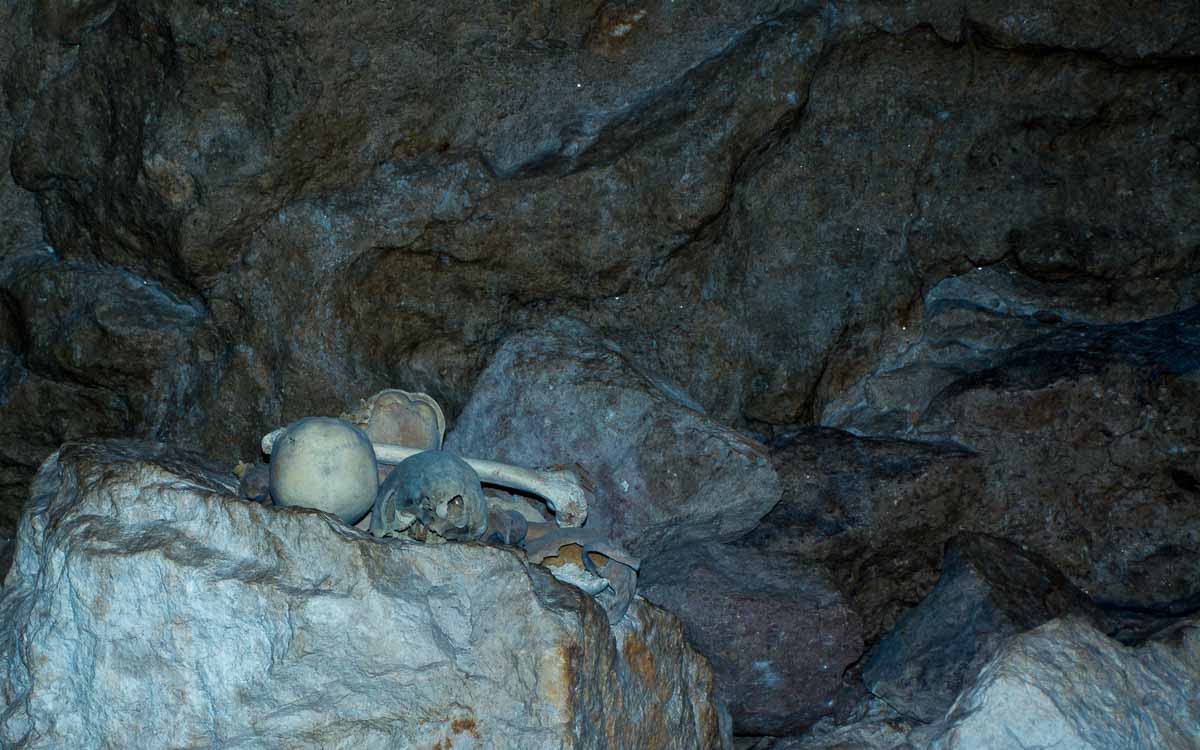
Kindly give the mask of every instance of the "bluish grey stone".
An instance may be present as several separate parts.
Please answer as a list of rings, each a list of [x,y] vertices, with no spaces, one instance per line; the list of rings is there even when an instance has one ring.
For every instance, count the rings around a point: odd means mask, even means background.
[[[710,418],[668,382],[637,367],[621,350],[576,320],[559,319],[544,327],[509,337],[481,375],[473,395],[448,436],[446,448],[464,455],[534,467],[578,464],[588,474],[596,491],[586,525],[597,528],[635,555],[648,558],[691,544],[732,539],[752,528],[780,500],[781,485],[764,446]]]

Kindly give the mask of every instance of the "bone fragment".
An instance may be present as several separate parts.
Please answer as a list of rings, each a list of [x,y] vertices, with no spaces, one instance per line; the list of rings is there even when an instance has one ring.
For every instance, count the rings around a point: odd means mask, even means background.
[[[581,473],[565,467],[553,467],[542,470],[533,470],[492,461],[463,457],[465,461],[478,475],[482,482],[510,488],[541,497],[554,512],[557,523],[565,527],[580,527],[586,519],[588,507],[593,491],[591,484]],[[424,452],[424,449],[383,443],[373,443],[377,462],[389,464],[398,464],[413,455]],[[276,440],[284,434],[287,428],[279,428],[264,436],[260,444],[265,454],[271,454]]]

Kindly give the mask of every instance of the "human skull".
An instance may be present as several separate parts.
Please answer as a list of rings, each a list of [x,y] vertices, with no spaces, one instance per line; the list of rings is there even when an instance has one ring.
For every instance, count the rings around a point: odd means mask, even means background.
[[[416,454],[399,463],[380,487],[372,510],[370,530],[375,537],[401,532],[417,522],[446,540],[463,541],[478,539],[487,528],[487,504],[478,475],[464,460],[446,451],[432,450]]]
[[[348,524],[353,524],[367,513],[378,490],[377,462],[371,441],[362,430],[342,420],[322,417],[308,417],[291,424],[275,443],[269,470],[269,491],[276,504],[283,506],[299,506],[319,509],[336,515]]]

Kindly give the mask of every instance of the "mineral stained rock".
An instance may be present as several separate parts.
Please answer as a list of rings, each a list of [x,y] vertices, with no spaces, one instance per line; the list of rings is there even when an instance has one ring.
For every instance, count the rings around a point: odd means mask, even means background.
[[[835,429],[805,428],[789,435],[772,449],[772,462],[779,474],[783,489],[781,501],[739,544],[756,548],[769,558],[792,558],[823,567],[861,617],[864,641],[873,642],[893,625],[902,612],[921,600],[935,585],[945,542],[972,521],[982,482],[977,458],[962,448],[888,439],[863,438]]]
[[[821,569],[786,555],[771,555],[745,547],[709,544],[679,565],[647,563],[643,568],[639,591],[648,599],[678,615],[690,642],[712,663],[719,695],[730,708],[735,732],[745,735],[786,735],[799,732],[832,712],[846,669],[863,654],[860,618]]]
[[[949,544],[938,583],[921,604],[906,613],[891,632],[874,648],[863,671],[863,679],[873,693],[904,715],[928,723],[942,719],[962,690],[1008,638],[1061,616],[1076,615],[1102,628],[1105,624],[1102,612],[1047,561],[1010,543],[980,534],[963,534]]]
[[[1179,615],[1195,608],[1200,560],[1195,551],[1200,525],[1195,498],[1200,497],[1200,431],[1200,307],[1141,322],[1103,325],[1071,324],[1006,349],[991,366],[951,379],[913,421],[909,439],[866,437],[826,428],[804,428],[786,434],[773,446],[772,459],[783,483],[782,501],[742,542],[773,554],[788,553],[824,565],[862,616],[868,643],[890,628],[901,611],[921,600],[933,588],[944,544],[960,532],[974,532],[1006,539],[1044,557],[1087,595],[1101,603]]]
[[[687,646],[677,620],[640,599],[615,631],[594,601],[508,550],[472,544],[425,545],[373,539],[316,510],[267,508],[235,499],[231,480],[189,454],[157,444],[94,442],[67,444],[41,468],[20,525],[16,559],[0,598],[0,745],[25,748],[178,747],[184,746],[377,748],[406,747],[505,748],[724,748],[729,744],[728,718],[713,698],[712,674],[706,662]]]
[[[1003,537],[1044,556],[1093,599],[1103,603],[1181,613],[1195,609],[1200,568],[1200,516],[1197,512],[1200,486],[1200,312],[1199,307],[1137,323],[1068,326],[1011,349],[998,365],[964,376],[942,389],[916,424],[916,436],[925,440],[950,442],[976,453],[984,483],[978,501],[961,511],[963,528]]]
[[[532,467],[577,463],[586,469],[595,488],[595,501],[590,507],[587,526],[598,529],[635,555],[646,559],[689,544],[730,539],[749,530],[779,501],[779,481],[763,446],[711,419],[665,380],[640,370],[620,349],[577,321],[561,318],[544,327],[507,338],[479,379],[477,387],[446,442],[448,449],[467,455]]]
[[[1032,747],[1052,747],[1067,750],[1124,750],[1135,748],[1162,750],[1187,750],[1200,746],[1200,703],[1196,699],[1196,687],[1200,682],[1200,620],[1185,621],[1170,633],[1137,648],[1124,647],[1080,619],[1058,619],[1010,640],[958,700],[944,723],[910,734],[916,746],[937,750],[1019,750]]]

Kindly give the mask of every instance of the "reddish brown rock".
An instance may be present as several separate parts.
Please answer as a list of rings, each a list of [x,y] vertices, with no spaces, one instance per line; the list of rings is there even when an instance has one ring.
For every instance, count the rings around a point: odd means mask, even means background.
[[[1200,378],[1200,307],[1140,324],[1071,327],[1017,349],[1004,364],[962,379],[942,391],[918,426],[923,437],[952,441],[979,453],[986,491],[969,519],[971,529],[996,534],[1046,556],[1077,585],[1098,601],[1133,607],[1183,612],[1194,606],[1200,559],[1194,540],[1200,537]]]
[[[766,554],[742,547],[707,545],[697,549],[684,566],[654,561],[644,569],[639,590],[646,598],[678,615],[690,642],[712,662],[719,694],[729,707],[735,732],[745,735],[786,735],[798,732],[832,712],[847,667],[857,661],[863,652],[862,631],[858,616],[823,573],[787,554]]]
[[[789,556],[822,566],[863,621],[864,640],[870,644],[892,625],[900,613],[920,601],[935,584],[945,542],[959,530],[969,527],[982,490],[982,473],[978,459],[962,449],[892,440],[862,438],[837,430],[811,427],[788,437],[771,455],[784,489],[780,503],[740,543],[760,550],[771,557]]]

